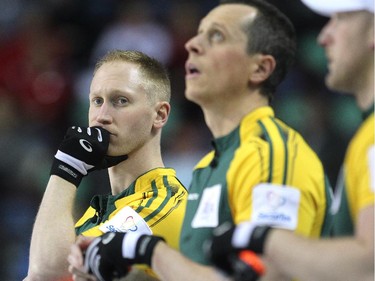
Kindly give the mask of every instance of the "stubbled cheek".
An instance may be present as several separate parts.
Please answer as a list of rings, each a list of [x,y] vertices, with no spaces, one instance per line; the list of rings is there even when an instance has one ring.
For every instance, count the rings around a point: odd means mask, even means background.
[[[88,116],[88,120],[91,121],[94,119],[94,113],[92,109],[90,108],[89,107],[87,118]]]
[[[217,58],[213,60],[213,65],[212,65],[214,70],[219,69],[224,70],[227,74],[228,72],[233,73],[243,73],[245,65],[245,63],[247,67],[247,64],[245,58],[246,54],[243,53],[238,51],[229,51],[221,53],[220,54]]]
[[[96,119],[93,115],[89,114],[88,116],[88,120],[90,127],[91,125],[95,120]]]

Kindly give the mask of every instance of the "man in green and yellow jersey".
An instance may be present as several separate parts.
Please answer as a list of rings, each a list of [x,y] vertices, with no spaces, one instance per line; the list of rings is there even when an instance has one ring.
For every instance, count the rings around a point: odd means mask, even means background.
[[[97,63],[91,84],[89,98],[89,128],[70,127],[55,156],[50,178],[34,225],[30,249],[30,259],[28,275],[25,280],[61,280],[71,275],[68,270],[67,260],[71,245],[76,241],[77,235],[92,236],[100,236],[105,233],[129,232],[159,235],[173,248],[178,249],[178,243],[188,193],[176,177],[176,173],[173,169],[164,167],[160,145],[161,132],[170,114],[170,81],[164,67],[157,61],[140,52],[115,50],[108,53]],[[108,168],[111,190],[110,194],[95,196],[83,217],[76,223],[72,215],[76,191],[83,177],[93,170]]]
[[[352,94],[363,113],[363,122],[350,142],[346,152],[343,165],[336,186],[334,199],[331,211],[334,215],[333,226],[333,237],[329,239],[307,239],[282,230],[265,226],[257,226],[252,223],[245,223],[218,235],[214,240],[211,246],[211,252],[216,258],[220,255],[229,255],[245,249],[255,250],[260,253],[271,262],[271,266],[275,267],[287,277],[293,277],[299,280],[357,280],[366,281],[374,280],[374,207],[375,173],[374,116],[374,0],[301,0],[310,8],[320,14],[331,17],[318,36],[318,42],[325,50],[328,61],[328,73],[325,80],[327,87],[339,92]]]
[[[216,228],[224,222],[235,224],[250,220],[258,224],[272,224],[304,236],[317,238],[329,231],[330,217],[328,212],[331,201],[331,188],[327,181],[322,163],[300,134],[276,118],[270,102],[293,61],[296,49],[294,28],[288,18],[268,2],[260,0],[223,1],[202,19],[196,35],[187,42],[188,59],[186,63],[186,97],[201,107],[207,124],[214,138],[212,151],[200,161],[194,169],[180,241],[180,253],[174,250],[154,236],[144,235],[136,237],[130,234],[110,236],[105,235],[91,244],[86,253],[86,261],[94,273],[108,274],[108,268],[118,270],[130,264],[148,262],[162,280],[192,280],[196,281],[225,280],[230,277],[218,270],[205,254],[204,242],[212,237]],[[266,274],[268,280],[284,280],[275,268],[269,267]],[[135,251],[131,242],[138,241]],[[71,265],[79,268],[79,262]],[[99,258],[101,263],[95,263]]]

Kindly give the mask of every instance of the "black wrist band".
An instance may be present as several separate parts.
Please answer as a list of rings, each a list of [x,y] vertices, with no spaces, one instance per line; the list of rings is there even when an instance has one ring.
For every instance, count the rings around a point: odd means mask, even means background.
[[[51,175],[55,175],[60,177],[66,180],[74,185],[78,188],[79,184],[80,184],[83,177],[83,175],[75,169],[63,162],[55,158],[52,165],[50,173]]]
[[[269,226],[258,226],[254,228],[249,244],[249,249],[250,249],[256,253],[258,253],[262,254],[264,250],[265,243],[270,230],[273,229]]]
[[[142,237],[141,235],[139,242],[137,243],[136,250],[136,256],[135,261],[138,263],[146,264],[150,266],[151,268],[151,263],[152,259],[153,251],[156,245],[159,241],[165,241],[164,238],[157,236],[143,235]]]

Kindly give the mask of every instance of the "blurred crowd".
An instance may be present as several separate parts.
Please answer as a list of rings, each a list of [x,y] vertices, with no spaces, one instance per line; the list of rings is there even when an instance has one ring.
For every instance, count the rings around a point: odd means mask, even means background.
[[[48,178],[53,156],[69,125],[87,125],[88,93],[94,65],[97,59],[111,49],[130,49],[143,51],[163,62],[169,70],[172,84],[172,114],[168,125],[163,132],[162,147],[166,166],[174,166],[181,181],[188,187],[192,168],[202,155],[210,149],[211,136],[206,127],[200,109],[184,98],[184,65],[186,57],[184,43],[195,34],[201,17],[218,2],[213,0],[79,0],[0,0],[0,146],[1,224],[0,237],[2,252],[0,264],[0,280],[11,281],[22,280],[27,271],[29,242],[34,219]],[[323,160],[330,180],[333,185],[342,161],[345,148],[361,119],[361,115],[350,98],[328,91],[324,85],[324,77],[326,70],[324,52],[316,43],[317,34],[327,19],[312,13],[297,0],[269,0],[290,17],[296,28],[298,36],[298,57],[295,65],[277,92],[273,105],[277,115],[300,132]],[[79,188],[76,211],[77,216],[86,208],[93,193],[108,193],[109,187],[106,173],[94,172]]]

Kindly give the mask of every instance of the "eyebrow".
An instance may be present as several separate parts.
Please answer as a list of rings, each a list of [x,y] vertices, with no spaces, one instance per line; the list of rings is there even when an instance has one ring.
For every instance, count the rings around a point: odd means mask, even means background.
[[[215,28],[225,31],[223,32],[228,32],[227,27],[226,29],[225,25],[215,22],[211,23],[210,23],[206,29],[208,30],[214,28]],[[198,33],[199,33],[203,32],[201,27],[202,25],[202,23],[201,23],[198,29]]]
[[[113,88],[108,91],[108,88],[105,94],[102,94],[102,91],[89,92],[89,97],[94,96],[101,96],[105,95],[110,97],[117,96],[127,95],[131,93],[124,91],[123,91],[119,89]]]

